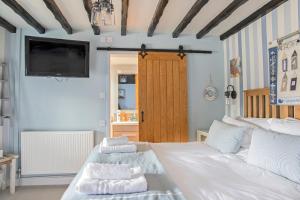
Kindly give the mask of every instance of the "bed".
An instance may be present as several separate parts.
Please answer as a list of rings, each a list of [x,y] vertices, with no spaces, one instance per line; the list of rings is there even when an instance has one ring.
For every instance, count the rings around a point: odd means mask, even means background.
[[[142,165],[145,170],[145,174],[146,178],[149,183],[149,191],[146,193],[122,195],[98,195],[90,196],[76,193],[75,188],[76,183],[81,175],[80,171],[61,198],[64,200],[85,200],[89,199],[110,200],[120,199],[133,200],[163,200],[167,199],[174,200],[278,200],[296,200],[300,199],[300,185],[285,178],[263,169],[247,164],[245,160],[246,158],[248,149],[242,149],[236,154],[223,154],[203,143],[171,143],[149,144],[143,144],[139,151],[138,156],[122,155],[112,155],[104,158],[98,155],[97,146],[87,161],[129,163]],[[268,101],[268,89],[263,89],[245,91],[245,116],[269,118],[270,117],[290,117],[299,118],[300,111],[298,107],[279,107],[271,106]]]
[[[246,149],[241,151],[236,155],[222,154],[202,143],[187,143],[185,144],[155,144],[151,145],[165,168],[169,175],[183,193],[186,199],[191,200],[278,200],[295,200],[300,199],[300,185],[272,173],[247,164],[245,160]]]
[[[99,200],[157,200],[185,200],[184,196],[177,186],[170,178],[167,174],[164,168],[151,147],[150,143],[137,143],[138,150],[137,153],[125,153],[103,154],[99,154],[99,144],[95,147],[89,156],[87,160],[79,172],[69,186],[61,199],[64,200]],[[89,162],[105,163],[116,164],[129,164],[133,167],[135,166],[139,166],[143,169],[148,185],[148,190],[147,192],[128,194],[104,195],[88,195],[76,192],[76,185],[83,173],[84,169]]]

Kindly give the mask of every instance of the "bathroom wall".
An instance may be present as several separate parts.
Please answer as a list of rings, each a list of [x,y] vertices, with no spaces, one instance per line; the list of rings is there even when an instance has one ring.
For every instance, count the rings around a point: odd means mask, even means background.
[[[134,84],[119,84],[119,88],[117,89],[121,89],[125,90],[125,98],[123,99],[119,99],[119,102],[118,102],[121,107],[121,109],[126,110],[135,110],[136,108],[136,85]]]
[[[133,53],[129,54],[111,54],[110,57],[110,108],[110,113],[111,119],[118,109],[118,91],[119,87],[118,80],[118,74],[137,74],[138,72],[137,66],[138,64],[137,55],[136,53]]]

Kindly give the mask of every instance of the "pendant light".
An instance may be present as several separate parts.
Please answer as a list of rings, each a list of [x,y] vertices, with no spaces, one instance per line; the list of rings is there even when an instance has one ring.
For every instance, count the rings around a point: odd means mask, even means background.
[[[96,0],[93,4],[91,11],[91,24],[97,26],[110,26],[115,25],[115,21],[114,6],[112,3],[112,0]]]

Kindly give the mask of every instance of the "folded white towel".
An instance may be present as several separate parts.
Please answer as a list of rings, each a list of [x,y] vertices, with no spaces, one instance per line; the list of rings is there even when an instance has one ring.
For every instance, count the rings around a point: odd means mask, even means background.
[[[92,163],[88,163],[86,167],[84,169],[82,177],[85,179],[92,179],[113,180],[123,180],[135,178],[143,173],[140,167],[130,168],[131,167],[127,164],[110,164]]]
[[[122,136],[120,137],[109,138],[107,137],[103,138],[103,142],[102,142],[104,146],[111,146],[120,145],[124,145],[128,144],[128,137],[124,136]]]
[[[132,153],[137,151],[137,147],[136,144],[119,145],[113,146],[106,146],[102,144],[104,143],[101,143],[99,147],[100,154],[101,153],[109,154],[112,153]]]
[[[81,193],[88,194],[93,194],[97,195],[104,194],[122,194],[135,193],[147,191],[147,182],[143,174],[138,177],[133,179],[125,180],[111,180],[89,179],[80,179],[76,186],[76,191]]]

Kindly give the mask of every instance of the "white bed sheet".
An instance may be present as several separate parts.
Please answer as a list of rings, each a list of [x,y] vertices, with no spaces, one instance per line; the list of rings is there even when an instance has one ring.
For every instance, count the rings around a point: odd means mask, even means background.
[[[170,143],[163,143],[159,144],[150,144],[165,168],[168,174],[173,180],[184,194],[187,200],[300,200],[300,185],[265,170],[247,164],[242,156],[227,154],[223,154],[202,143],[188,143],[184,144]]]

